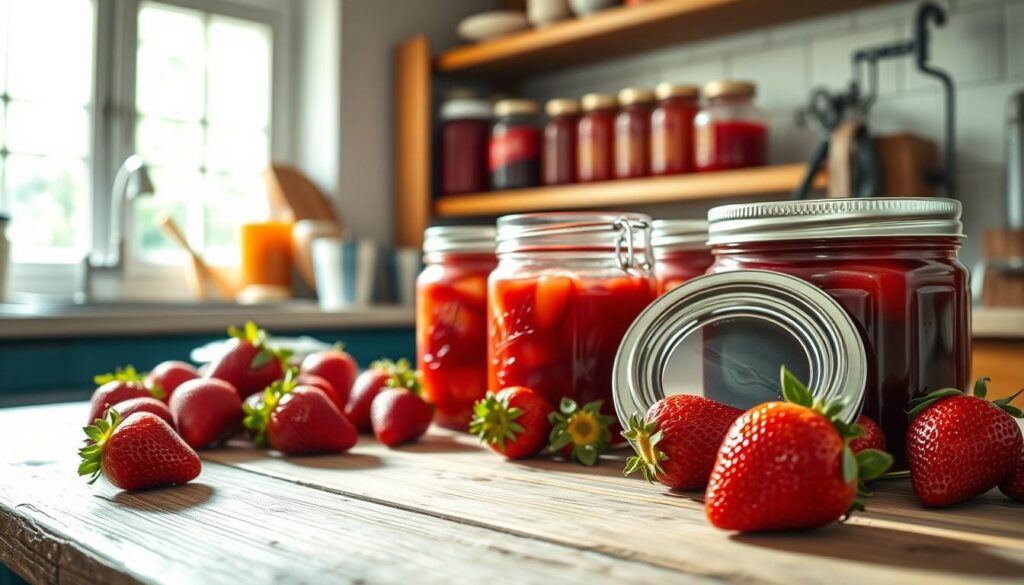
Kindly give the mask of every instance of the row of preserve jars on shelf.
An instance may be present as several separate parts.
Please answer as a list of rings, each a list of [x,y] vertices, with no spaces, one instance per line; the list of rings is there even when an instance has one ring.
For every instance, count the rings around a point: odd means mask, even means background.
[[[565,395],[583,403],[599,399],[622,420],[634,411],[642,412],[660,396],[681,391],[700,393],[744,408],[778,395],[778,368],[784,364],[810,383],[812,393],[846,400],[851,421],[862,412],[880,423],[898,464],[902,464],[908,400],[943,387],[966,387],[970,349],[970,309],[966,270],[956,258],[962,237],[959,202],[934,198],[882,198],[729,205],[712,209],[707,222],[653,222],[639,214],[602,212],[545,213],[505,216],[492,226],[452,226],[428,228],[424,246],[426,266],[418,281],[417,345],[425,385],[442,425],[465,430],[474,402],[488,391],[522,384],[540,392],[555,406]]]
[[[580,99],[554,99],[546,103],[547,124],[541,127],[538,102],[522,99],[499,100],[492,108],[485,100],[461,97],[449,100],[442,106],[441,155],[441,192],[446,195],[506,189],[743,168],[766,164],[767,132],[762,115],[752,104],[756,86],[746,81],[714,81],[704,86],[705,107],[700,109],[700,91],[696,86],[661,83],[655,89],[627,88],[614,95],[591,92]]]

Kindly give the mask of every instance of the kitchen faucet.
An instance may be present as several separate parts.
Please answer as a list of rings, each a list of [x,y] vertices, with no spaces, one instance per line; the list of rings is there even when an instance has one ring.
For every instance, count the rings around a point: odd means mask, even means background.
[[[138,154],[131,154],[119,167],[114,178],[111,197],[110,220],[110,238],[103,250],[87,252],[80,263],[74,301],[80,304],[89,302],[93,296],[92,277],[96,271],[119,273],[124,269],[127,247],[125,235],[128,213],[127,206],[139,196],[152,194],[154,189],[146,164]]]

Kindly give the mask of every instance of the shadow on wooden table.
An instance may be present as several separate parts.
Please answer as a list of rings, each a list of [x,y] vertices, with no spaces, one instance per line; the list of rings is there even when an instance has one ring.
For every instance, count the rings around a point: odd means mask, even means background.
[[[1024,574],[1024,565],[993,553],[993,546],[967,540],[873,526],[847,524],[830,526],[815,532],[796,534],[776,533],[768,534],[732,535],[729,539],[748,545],[800,554],[909,569],[969,576],[1018,577]]]
[[[189,483],[187,484],[135,492],[118,492],[108,499],[117,505],[141,511],[152,513],[175,513],[204,504],[215,494],[215,488],[202,483]]]

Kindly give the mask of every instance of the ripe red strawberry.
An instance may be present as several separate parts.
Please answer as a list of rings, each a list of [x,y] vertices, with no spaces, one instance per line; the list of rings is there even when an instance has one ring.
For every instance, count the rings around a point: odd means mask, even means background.
[[[919,500],[927,507],[946,507],[969,499],[995,487],[1012,472],[1024,456],[1024,442],[1021,431],[1013,417],[1021,417],[1021,411],[1008,403],[1017,395],[997,401],[985,400],[988,378],[981,378],[975,383],[974,396],[969,396],[956,389],[940,390],[910,403],[910,425],[907,431],[907,452],[912,485]]]
[[[220,379],[199,378],[185,382],[177,388],[170,400],[169,407],[179,434],[193,448],[202,449],[221,442],[240,430],[242,418],[242,401],[236,389],[229,383]]]
[[[156,415],[173,427],[175,426],[172,415],[166,403],[160,400],[150,397],[140,397],[123,401],[115,405],[122,419],[126,419],[137,412],[147,412]]]
[[[601,414],[602,401],[596,401],[586,404],[581,409],[574,400],[566,397],[561,400],[558,411],[554,411],[548,416],[552,427],[549,437],[549,449],[588,466],[592,466],[597,462],[598,456],[608,450],[611,440],[610,427],[615,421],[614,417]]]
[[[372,403],[371,410],[371,420],[374,433],[378,441],[390,447],[416,440],[426,432],[433,417],[433,407],[422,399],[418,393],[405,389],[385,389],[379,393]]]
[[[848,444],[861,430],[855,425],[848,425],[838,418],[844,404],[825,404],[814,400],[809,390],[783,367],[782,376],[782,392],[786,402],[770,402],[747,410],[730,428],[719,451],[705,494],[705,510],[709,520],[716,527],[747,532],[811,529],[827,525],[863,506],[856,499],[857,495],[870,495],[858,484],[879,477],[892,464],[892,456],[870,448],[855,455]]]
[[[372,432],[372,424],[370,415],[372,403],[378,394],[385,388],[410,388],[419,383],[417,372],[411,368],[408,360],[401,359],[396,362],[388,360],[380,360],[373,362],[368,370],[360,374],[353,386],[344,413],[349,420],[362,432]]]
[[[880,427],[871,419],[863,415],[858,418],[857,424],[862,430],[863,434],[853,439],[850,443],[850,447],[855,454],[867,449],[874,449],[882,451],[886,451],[886,444],[885,437]]]
[[[78,451],[82,461],[78,470],[79,475],[90,475],[92,484],[102,473],[116,487],[130,491],[162,486],[187,483],[198,476],[201,471],[201,463],[196,452],[183,441],[168,424],[159,417],[147,412],[139,412],[123,420],[115,407],[106,417],[84,428],[90,443]]]
[[[347,401],[343,401],[333,385],[324,378],[313,374],[298,374],[295,378],[297,385],[304,385],[316,387],[325,393],[338,408],[343,411]]]
[[[359,372],[358,364],[351,355],[345,352],[342,345],[338,344],[334,349],[312,353],[304,358],[300,366],[300,373],[319,376],[328,381],[335,390],[340,399],[339,408],[344,409],[356,378]]]
[[[326,395],[316,387],[296,385],[293,371],[289,371],[284,379],[269,386],[258,400],[247,399],[244,406],[245,416],[244,424],[258,447],[269,446],[287,455],[301,455],[322,453],[345,452],[356,444],[358,437],[357,430]]]
[[[92,424],[95,420],[104,418],[109,408],[123,401],[134,398],[147,397],[163,398],[162,389],[147,387],[141,375],[138,374],[133,366],[129,365],[123,368],[118,368],[115,373],[98,375],[94,377],[95,383],[99,385],[92,395],[88,424]]]
[[[529,388],[521,386],[513,386],[502,390],[495,395],[490,392],[474,404],[474,414],[469,427],[470,433],[479,435],[482,442],[488,445],[493,450],[510,459],[526,458],[535,455],[543,448],[551,430],[551,424],[548,419],[553,409],[543,397]]]
[[[246,323],[244,329],[240,330],[232,325],[228,331],[230,338],[224,353],[211,363],[204,376],[208,378],[214,378],[226,381],[236,388],[242,397],[261,391],[275,381],[283,377],[290,354],[287,350],[272,347],[268,345],[266,332],[258,328],[252,321]]]
[[[146,382],[149,387],[161,388],[165,394],[164,401],[169,401],[170,397],[178,386],[184,382],[200,377],[197,369],[190,364],[182,361],[171,360],[160,363],[146,375]]]
[[[999,488],[1002,493],[1013,500],[1024,502],[1024,460],[1022,460],[1011,473],[999,484]]]
[[[707,485],[718,450],[731,425],[743,414],[741,410],[701,396],[679,394],[666,397],[653,404],[642,420],[638,414],[631,416],[623,434],[637,454],[626,461],[624,474],[628,475],[638,470],[650,482],[656,480],[672,489],[685,490],[704,489]]]

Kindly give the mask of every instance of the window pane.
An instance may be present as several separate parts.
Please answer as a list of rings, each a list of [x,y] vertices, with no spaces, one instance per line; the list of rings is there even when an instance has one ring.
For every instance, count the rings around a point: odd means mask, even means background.
[[[6,145],[9,150],[20,153],[43,154],[61,154],[81,158],[87,157],[89,150],[89,114],[86,109],[76,106],[66,106],[17,101],[12,100],[8,106],[9,121],[6,134]]]
[[[268,126],[270,117],[272,32],[269,26],[215,15],[211,17],[209,28],[209,91],[208,116],[210,121],[216,123],[228,123],[255,129],[262,129]]]
[[[8,56],[7,89],[11,97],[40,101],[52,101],[85,105],[91,100],[93,65],[93,9],[91,0],[8,0],[10,4],[9,52]]]
[[[178,171],[163,169],[151,169],[150,174],[156,191],[152,196],[135,199],[135,249],[155,253],[181,250],[156,224],[159,214],[169,214],[183,231],[188,224],[187,202],[191,199],[202,199],[203,177],[197,172]]]
[[[8,41],[9,15],[9,0],[0,0],[0,93],[6,91],[7,49]]]
[[[208,131],[207,156],[207,165],[211,170],[224,171],[248,172],[254,174],[259,174],[268,164],[268,147],[266,134],[261,131],[251,131],[215,126],[211,126]]]
[[[150,117],[140,117],[136,127],[136,150],[146,161],[155,166],[193,169],[198,170],[202,164],[203,138],[202,127],[197,123],[174,122]]]
[[[138,26],[137,83],[137,109],[142,112],[181,120],[198,121],[203,117],[205,82],[205,55],[206,47],[203,16],[201,12],[152,3],[144,3],[139,10]]]
[[[15,260],[43,261],[68,260],[81,255],[85,249],[88,194],[88,173],[86,163],[80,159],[11,155],[6,158],[5,173],[5,191],[12,218],[10,230]]]
[[[219,263],[238,262],[240,227],[243,223],[265,220],[268,213],[265,186],[260,176],[255,174],[235,175],[225,175],[211,174],[209,178],[209,194],[205,201],[205,241],[211,259]]]

